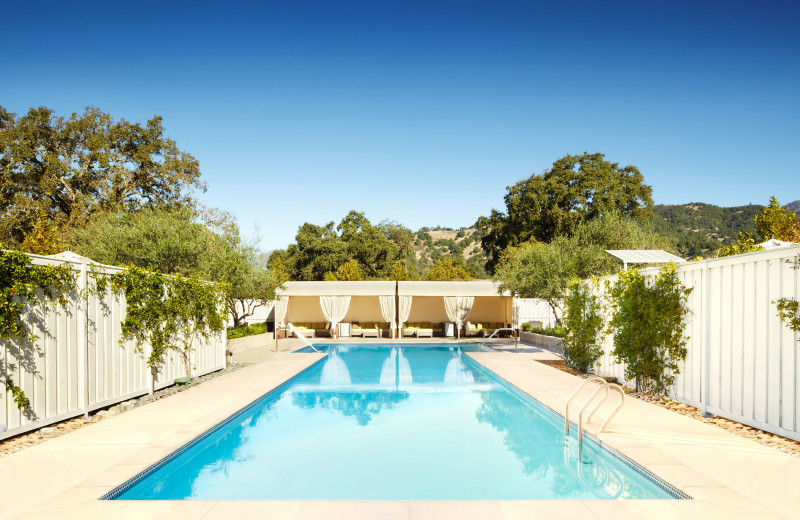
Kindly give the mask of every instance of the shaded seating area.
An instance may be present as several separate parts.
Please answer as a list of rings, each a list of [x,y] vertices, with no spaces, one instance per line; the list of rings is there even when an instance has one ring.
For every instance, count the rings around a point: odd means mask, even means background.
[[[399,319],[403,337],[433,337],[437,336],[452,337],[488,335],[499,328],[510,327],[513,321],[513,299],[510,293],[499,293],[497,284],[490,280],[471,281],[398,281]],[[467,321],[474,323],[474,328],[467,328]]]

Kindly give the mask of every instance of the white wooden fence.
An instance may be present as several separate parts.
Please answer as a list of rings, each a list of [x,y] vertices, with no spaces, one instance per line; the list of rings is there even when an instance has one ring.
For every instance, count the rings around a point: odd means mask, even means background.
[[[9,391],[0,391],[0,439],[9,437],[148,393],[153,376],[146,362],[149,352],[147,344],[143,353],[136,352],[132,341],[119,343],[126,306],[124,299],[108,295],[102,301],[85,290],[92,280],[86,264],[30,255],[34,264],[69,265],[77,275],[79,293],[71,294],[67,308],[51,305],[37,306],[27,310],[27,320],[38,340],[24,343],[0,340],[0,374],[10,378],[23,390],[30,401],[29,408],[19,410]],[[226,335],[223,330],[211,340],[196,345],[190,359],[191,376],[198,376],[224,368]],[[179,355],[170,351],[165,363],[155,378],[155,389],[171,385],[177,378],[186,376],[183,362]],[[97,270],[105,274],[111,274],[120,270],[110,267]]]
[[[800,299],[800,268],[800,245],[680,265],[678,275],[683,284],[693,289],[686,302],[690,313],[686,334],[688,338],[686,359],[681,363],[671,397],[708,413],[724,417],[796,440],[800,440],[800,347],[797,335],[779,320],[773,301],[781,297]],[[624,365],[616,363],[612,354],[614,337],[606,337],[603,343],[604,352],[596,372],[604,375],[612,375],[632,385],[624,376]],[[654,274],[658,269],[645,269],[645,273]]]
[[[540,321],[545,328],[554,326],[556,318],[549,304],[544,300],[533,298],[515,298],[514,303],[518,317],[518,323],[521,324],[530,321]]]

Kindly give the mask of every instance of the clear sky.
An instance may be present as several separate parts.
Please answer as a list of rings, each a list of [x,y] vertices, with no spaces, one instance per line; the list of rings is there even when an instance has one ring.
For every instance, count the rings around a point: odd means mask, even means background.
[[[264,249],[285,248],[303,222],[337,222],[351,209],[365,212],[370,221],[395,220],[414,230],[424,226],[467,227],[494,208],[502,209],[506,186],[546,169],[566,153],[603,152],[610,161],[639,166],[658,203],[707,202],[722,205],[765,204],[773,193],[784,203],[800,198],[800,3],[795,1],[520,1],[412,0],[244,2],[3,2],[0,40],[0,105],[18,114],[33,106],[46,106],[65,116],[91,104],[116,117],[141,122],[161,114],[168,136],[199,160],[208,189],[200,201],[233,212],[246,235],[259,226]]]

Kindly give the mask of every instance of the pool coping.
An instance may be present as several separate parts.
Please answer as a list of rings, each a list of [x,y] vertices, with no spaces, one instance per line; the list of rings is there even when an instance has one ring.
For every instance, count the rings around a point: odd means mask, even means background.
[[[724,514],[728,518],[792,518],[800,506],[800,460],[749,440],[641,401],[629,400],[606,433],[597,432],[598,422],[587,424],[587,431],[609,446],[691,496],[694,500],[472,501],[152,501],[98,500],[105,494],[320,360],[323,355],[278,353],[270,359],[213,380],[170,397],[105,420],[0,459],[0,518],[110,518],[189,518],[270,517],[292,519],[317,518],[463,518],[499,519],[541,516],[552,518],[689,518]],[[469,357],[556,412],[581,379],[535,362],[538,354],[468,353]]]

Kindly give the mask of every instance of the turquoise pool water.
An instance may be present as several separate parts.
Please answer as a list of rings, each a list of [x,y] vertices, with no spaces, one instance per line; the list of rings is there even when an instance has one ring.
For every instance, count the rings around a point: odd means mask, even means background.
[[[130,500],[323,500],[373,500],[406,499],[461,500],[675,498],[672,493],[588,437],[579,449],[573,435],[565,438],[560,417],[466,357],[460,347],[429,346],[389,347],[327,345],[324,359],[106,497]]]

